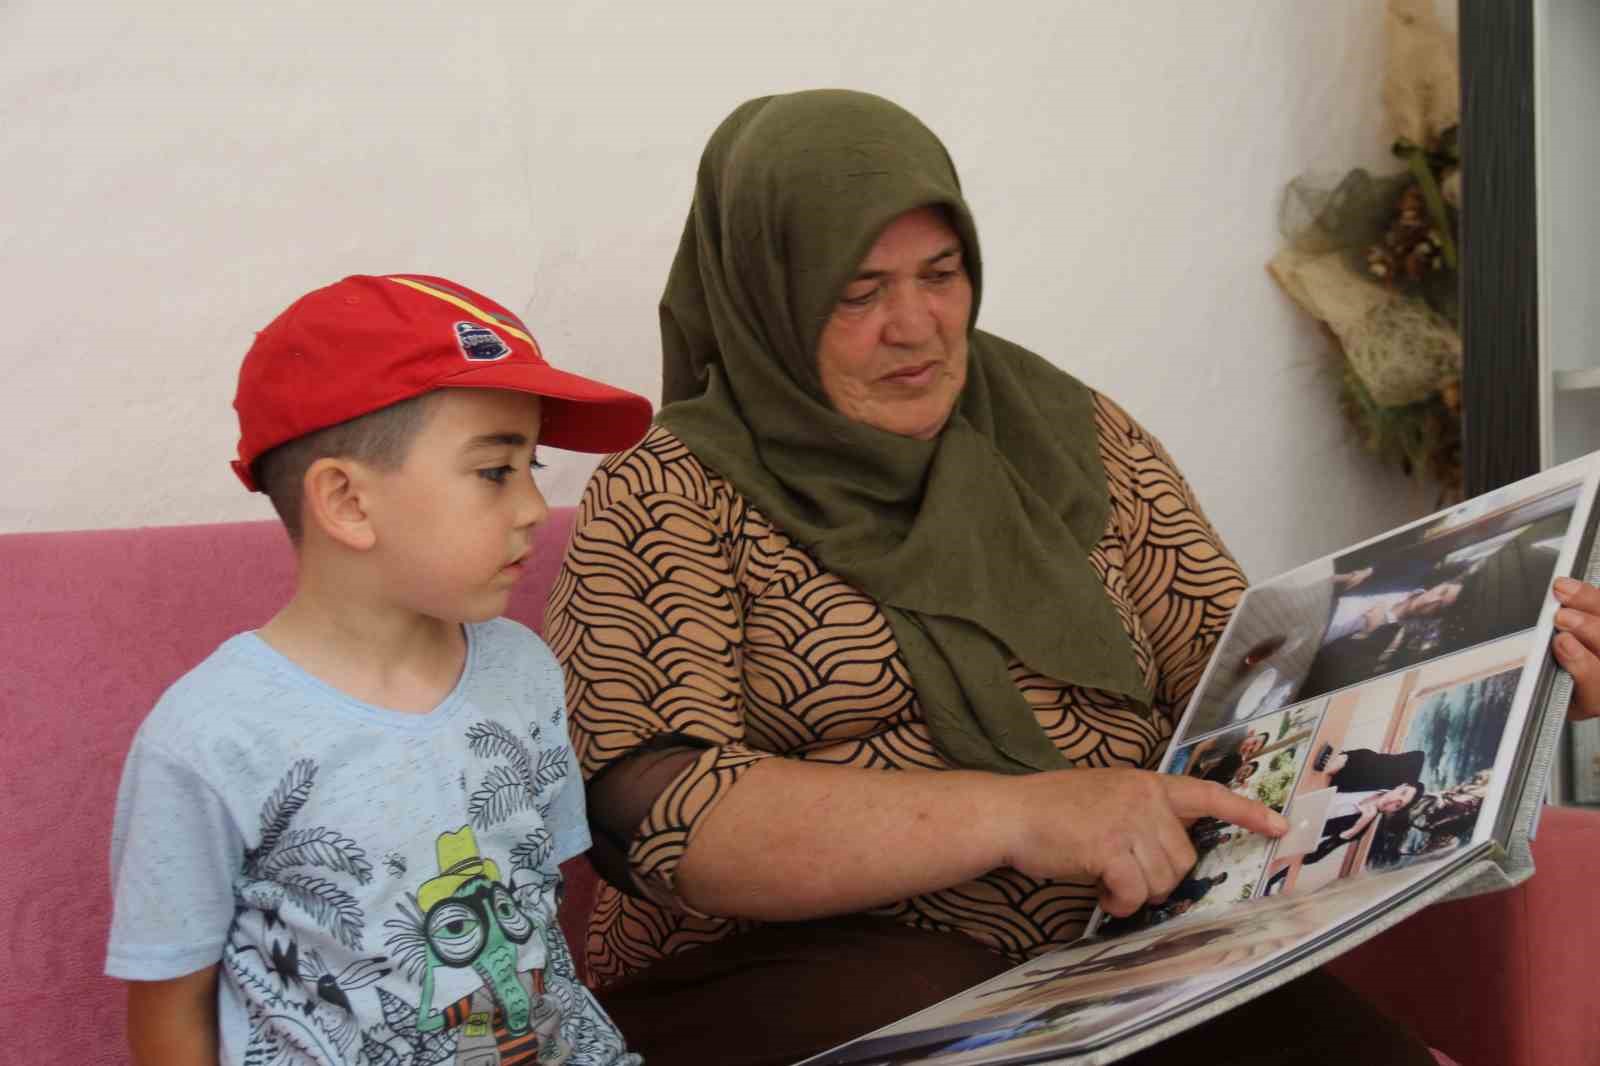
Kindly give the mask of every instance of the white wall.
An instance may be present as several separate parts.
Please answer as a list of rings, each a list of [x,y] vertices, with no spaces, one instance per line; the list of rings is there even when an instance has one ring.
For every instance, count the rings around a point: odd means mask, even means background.
[[[1036,349],[1119,399],[1169,444],[1247,569],[1261,577],[1421,513],[1430,500],[1347,443],[1324,339],[1274,288],[1262,266],[1279,244],[1274,218],[1283,183],[1304,170],[1385,161],[1378,99],[1383,47],[1380,0],[1178,0],[772,4],[726,0],[419,3],[415,0],[223,1],[133,5],[87,0],[7,0],[0,7],[0,456],[0,531],[264,518],[266,503],[241,491],[227,467],[236,435],[229,404],[238,361],[256,330],[300,292],[353,272],[423,271],[454,277],[524,313],[553,361],[656,396],[659,378],[655,307],[682,223],[701,144],[724,114],[748,96],[806,87],[847,86],[885,93],[919,114],[951,146],[980,224],[987,272],[982,325]],[[567,458],[545,480],[556,502],[574,501],[593,459]]]

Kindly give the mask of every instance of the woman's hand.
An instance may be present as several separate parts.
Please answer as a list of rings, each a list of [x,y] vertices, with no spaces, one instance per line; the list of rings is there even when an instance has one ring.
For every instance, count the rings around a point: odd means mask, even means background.
[[[1101,907],[1117,917],[1128,915],[1147,902],[1163,901],[1196,863],[1196,854],[1187,834],[1188,824],[1205,815],[1274,837],[1287,831],[1287,820],[1266,806],[1233,793],[1220,784],[1188,777],[1125,769],[1074,769],[1007,779],[1016,808],[1014,816],[1002,823],[1014,826],[1013,838],[1005,853],[1005,864],[1038,878],[1098,881]]]
[[[1373,573],[1373,568],[1369,566],[1355,571],[1336,574],[1332,577],[1333,586],[1338,593],[1343,594],[1348,592],[1365,582]]]
[[[1364,637],[1369,635],[1390,622],[1388,605],[1379,605],[1367,609],[1362,615],[1362,625],[1358,636]]]
[[[1340,834],[1340,838],[1347,841],[1356,839],[1373,823],[1379,812],[1376,799],[1369,799],[1357,804],[1360,815],[1356,823]]]
[[[1578,721],[1600,716],[1600,588],[1569,578],[1559,578],[1554,582],[1553,593],[1562,607],[1555,615],[1555,624],[1558,634],[1553,643],[1553,653],[1558,663],[1571,674],[1574,680],[1574,692],[1568,711],[1569,720]]]

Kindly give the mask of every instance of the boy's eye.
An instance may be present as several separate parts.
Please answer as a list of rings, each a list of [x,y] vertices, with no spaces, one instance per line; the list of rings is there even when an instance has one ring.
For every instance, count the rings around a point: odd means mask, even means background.
[[[490,468],[483,468],[476,471],[477,475],[485,480],[497,485],[503,484],[516,472],[517,468],[510,465],[503,465]],[[545,465],[535,457],[529,460],[529,467],[535,471],[544,469]]]

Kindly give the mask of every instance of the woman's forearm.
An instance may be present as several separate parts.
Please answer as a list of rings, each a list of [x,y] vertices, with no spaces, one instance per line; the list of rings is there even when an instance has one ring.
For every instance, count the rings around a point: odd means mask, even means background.
[[[1077,769],[1013,776],[971,771],[879,771],[773,758],[751,768],[706,816],[677,867],[675,890],[687,904],[708,914],[766,920],[795,920],[857,911],[958,884],[1007,865],[1031,877],[1097,882],[1102,904],[1115,915],[1127,914],[1148,900],[1163,900],[1196,861],[1185,824],[1199,817],[1215,817],[1252,831],[1281,835],[1288,825],[1280,815],[1213,782],[1130,769]]]
[[[834,766],[787,759],[769,759],[752,768],[704,820],[677,868],[677,893],[694,908],[713,914],[765,920],[791,920],[854,912],[970,880],[1005,863],[1006,792],[1013,779],[975,771],[887,771]]]

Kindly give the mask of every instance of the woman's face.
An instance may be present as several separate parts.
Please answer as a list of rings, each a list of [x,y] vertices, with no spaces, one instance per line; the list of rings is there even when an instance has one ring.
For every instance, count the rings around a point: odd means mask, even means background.
[[[972,302],[971,284],[965,269],[961,241],[936,208],[922,208],[902,214],[885,227],[842,292],[819,338],[817,359],[822,388],[835,409],[852,420],[892,433],[924,440],[936,437],[948,418],[966,381],[968,355],[967,328]]]
[[[1393,813],[1402,809],[1411,803],[1416,794],[1416,789],[1408,784],[1392,788],[1378,798],[1377,803],[1378,808],[1385,813]]]

